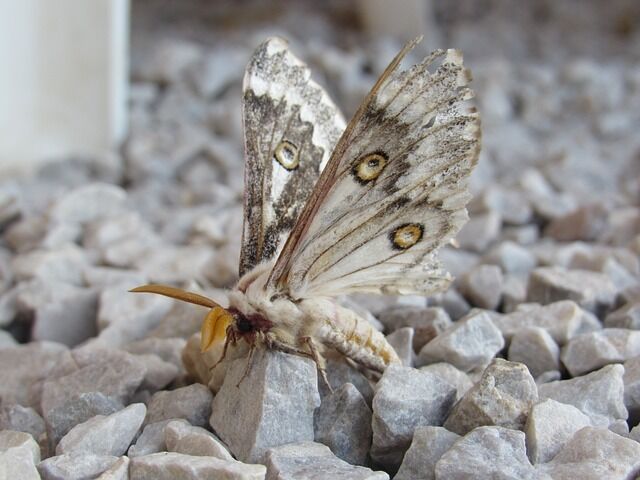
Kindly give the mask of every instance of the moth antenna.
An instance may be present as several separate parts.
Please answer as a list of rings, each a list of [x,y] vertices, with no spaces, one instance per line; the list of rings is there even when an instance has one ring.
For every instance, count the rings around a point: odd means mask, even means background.
[[[128,290],[129,292],[138,293],[152,293],[161,295],[198,305],[210,308],[222,307],[214,301],[202,295],[196,293],[184,291],[184,290],[169,286],[156,284],[148,284]]]
[[[240,388],[239,387],[243,380],[247,377],[252,366],[254,357],[254,353],[256,348],[255,344],[252,344],[250,348],[246,365],[244,372],[241,378],[236,385],[236,388]]]

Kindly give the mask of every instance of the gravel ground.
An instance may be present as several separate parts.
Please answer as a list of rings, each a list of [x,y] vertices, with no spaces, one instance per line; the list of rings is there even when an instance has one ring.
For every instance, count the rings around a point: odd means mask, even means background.
[[[235,282],[242,220],[242,143],[240,97],[242,70],[253,48],[270,33],[290,37],[294,51],[312,65],[316,76],[349,115],[400,45],[391,39],[368,39],[353,29],[353,14],[335,2],[331,24],[324,8],[276,2],[272,13],[251,2],[254,24],[242,25],[230,4],[209,12],[190,0],[159,13],[157,0],[134,4],[130,136],[121,150],[100,158],[60,159],[27,178],[2,180],[0,188],[0,470],[17,479],[193,479],[197,478],[262,479],[628,479],[640,472],[640,144],[640,87],[638,6],[632,2],[535,2],[514,12],[512,2],[435,2],[435,24],[417,57],[436,46],[462,48],[473,71],[483,125],[483,151],[472,182],[471,220],[458,236],[460,249],[446,248],[441,257],[457,279],[450,291],[432,298],[355,296],[344,300],[385,333],[405,364],[389,368],[376,384],[339,358],[329,358],[328,372],[333,394],[319,381],[312,361],[276,352],[257,353],[254,366],[237,388],[245,366],[241,350],[209,373],[219,351],[200,356],[197,332],[205,310],[154,296],[126,294],[126,289],[148,282],[169,283],[201,291],[224,304],[225,290]],[[184,20],[194,9],[201,15]]]

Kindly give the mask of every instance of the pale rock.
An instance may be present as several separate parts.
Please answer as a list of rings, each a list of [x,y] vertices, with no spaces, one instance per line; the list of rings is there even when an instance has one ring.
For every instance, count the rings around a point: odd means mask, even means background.
[[[293,442],[314,440],[313,413],[320,403],[318,391],[316,366],[310,359],[263,349],[259,349],[255,352],[251,368],[247,372],[247,359],[243,358],[233,361],[230,365],[222,387],[213,400],[210,422],[213,429],[227,445],[234,456],[242,461],[254,461],[262,459],[269,448]]]
[[[95,479],[97,480],[129,480],[129,465],[130,461],[128,457],[122,456],[113,464],[106,470]]]
[[[167,362],[161,359],[158,355],[152,354],[133,355],[146,370],[144,380],[139,389],[154,392],[164,388],[177,378],[180,370],[177,366],[172,363]]]
[[[72,224],[64,223],[56,224],[50,224],[46,233],[42,238],[39,244],[43,249],[54,250],[65,247],[67,245],[79,243],[82,235],[82,227],[77,224]]]
[[[640,422],[640,356],[636,356],[624,362],[624,373],[623,377],[624,387],[624,403],[629,413],[629,419],[632,425],[634,425]]]
[[[35,279],[39,279],[45,282],[58,282],[81,286],[83,281],[83,271],[89,264],[89,260],[85,251],[74,245],[68,245],[54,250],[34,250],[13,257],[11,264],[16,280],[21,281]]]
[[[475,215],[469,220],[458,234],[456,238],[461,248],[471,250],[477,252],[484,252],[490,244],[498,238],[502,222],[501,216],[495,212],[488,212],[484,214]]]
[[[454,407],[444,423],[445,428],[461,435],[465,435],[476,427],[487,426],[498,426],[516,429],[521,429],[524,425],[532,405],[538,401],[537,387],[534,380],[524,365],[516,362],[510,362],[500,359],[495,359],[483,372],[479,382],[472,387]]]
[[[202,52],[200,46],[192,42],[172,39],[163,41],[153,49],[152,54],[147,57],[143,58],[141,62],[135,64],[133,75],[136,80],[141,80],[161,84],[174,83],[181,79],[189,67],[196,64],[202,57]]]
[[[315,413],[314,419],[315,441],[327,445],[336,456],[353,465],[366,465],[371,442],[372,433],[371,424],[372,412],[359,391],[351,383],[346,383],[332,394],[325,396],[320,406]]]
[[[396,330],[392,333],[386,336],[386,340],[393,348],[398,355],[403,365],[411,367],[413,364],[413,359],[415,355],[413,348],[413,344],[414,330],[410,327],[403,327]]]
[[[421,349],[416,362],[417,366],[445,361],[464,371],[482,368],[488,364],[491,360],[504,346],[504,338],[488,314],[483,311],[475,310],[456,322],[447,330],[439,335],[428,343]]]
[[[56,455],[86,453],[101,455],[121,456],[126,452],[143,423],[146,412],[144,404],[137,403],[131,405],[120,411],[107,416],[98,415],[74,427],[61,439],[56,448]]]
[[[517,245],[531,245],[537,242],[540,235],[538,225],[524,225],[522,226],[507,226],[502,229],[502,238],[506,241],[514,242]]]
[[[136,212],[125,212],[120,215],[110,218],[106,218],[91,222],[85,226],[82,244],[85,248],[103,252],[110,246],[120,241],[146,234],[151,233],[151,227],[142,217],[140,213]]]
[[[601,330],[580,335],[573,338],[563,348],[561,358],[563,363],[567,368],[570,374],[575,377],[600,368],[610,363],[621,363],[633,357],[640,355],[640,331],[615,328],[606,328]]]
[[[143,229],[136,232],[136,234],[115,241],[107,246],[100,252],[102,257],[102,263],[107,266],[122,268],[135,268],[139,270],[137,263],[150,251],[164,248],[165,246],[159,236],[153,232],[149,232]]]
[[[458,289],[471,304],[480,308],[491,310],[496,310],[500,302],[503,279],[502,271],[498,266],[492,265],[478,265],[473,269],[461,278],[458,284]]]
[[[506,275],[503,280],[501,295],[501,311],[505,313],[510,313],[517,310],[518,306],[526,301],[527,289],[527,278],[517,275]]]
[[[186,343],[186,339],[173,337],[169,338],[162,338],[150,337],[144,339],[132,342],[122,347],[123,350],[136,355],[152,354],[158,356],[164,361],[172,364],[182,370],[183,368],[181,356]]]
[[[420,368],[420,370],[432,373],[436,375],[456,388],[456,402],[474,385],[468,374],[448,363],[440,362],[442,363],[434,363]]]
[[[17,300],[23,284],[19,284],[21,285],[15,286],[6,292],[0,295],[0,327],[5,327],[11,324],[17,318],[19,309]]]
[[[65,194],[56,201],[49,211],[49,218],[56,222],[63,223],[78,223],[83,224],[88,222],[118,215],[125,211],[127,194],[121,187],[112,184],[100,183],[93,183],[81,186]]]
[[[593,241],[598,238],[607,227],[607,222],[608,210],[601,204],[596,203],[589,205],[584,205],[571,212],[553,219],[546,227],[544,231],[544,235],[559,241],[567,242],[580,240],[589,241]]]
[[[451,246],[445,244],[438,252],[438,256],[446,271],[448,271],[455,278],[459,278],[478,264],[480,256],[476,253]]]
[[[27,433],[31,435],[34,439],[38,440],[45,431],[45,424],[42,418],[33,408],[27,407],[17,404],[7,404],[0,407],[0,431],[8,430]]]
[[[508,224],[515,225],[523,225],[530,221],[533,212],[530,204],[526,197],[518,190],[511,188],[505,188],[498,185],[490,185],[478,198],[473,200],[470,210],[474,213],[478,209],[482,209],[486,211],[495,212],[501,215],[503,221]]]
[[[437,307],[425,307],[419,308],[406,306],[392,308],[384,311],[379,315],[379,319],[389,331],[394,331],[403,327],[410,327],[414,330],[413,343],[414,350],[419,351],[424,345],[447,329],[452,326],[451,318],[443,308]]]
[[[605,428],[597,428],[588,426],[581,429],[564,446],[552,460],[541,467],[541,473],[546,472],[555,480],[572,480],[578,478],[585,480],[618,479],[623,480],[633,478],[637,473],[640,466],[640,444],[632,440],[616,434]]]
[[[8,246],[14,251],[18,253],[22,253],[30,251],[39,246],[42,239],[47,233],[48,221],[44,216],[35,216],[21,219],[8,226],[6,231],[3,236]]]
[[[312,442],[299,442],[272,448],[267,451],[266,458],[267,473],[266,480],[295,480],[309,478],[317,480],[389,480],[389,475],[384,472],[371,470],[364,467],[351,465],[335,456],[327,446]]]
[[[40,449],[38,445],[31,435],[27,433],[8,430],[4,430],[0,432],[0,477],[7,480],[15,479],[18,480],[39,480],[40,477],[36,468],[36,464],[40,461]]]
[[[591,426],[591,419],[574,406],[547,399],[533,406],[531,410],[524,429],[526,434],[527,452],[532,463],[536,464],[549,462],[572,437],[579,430],[586,426]]]
[[[224,460],[233,461],[234,459],[224,444],[212,433],[201,427],[192,426],[183,421],[171,421],[166,426],[164,430],[164,439],[168,451],[188,455],[214,457]]]
[[[119,459],[117,457],[106,455],[97,455],[84,453],[59,455],[51,457],[41,462],[37,466],[38,470],[43,480],[83,480],[95,478],[113,466]]]
[[[94,287],[101,290],[116,285],[120,285],[124,286],[128,289],[148,283],[148,279],[140,272],[133,270],[102,266],[89,266],[84,271],[84,282],[90,287]]]
[[[130,458],[147,455],[160,452],[167,451],[167,447],[166,443],[165,434],[166,427],[171,423],[177,422],[189,427],[188,421],[181,419],[170,419],[154,423],[149,424],[145,426],[136,441],[129,449],[127,454]]]
[[[475,429],[453,444],[436,463],[435,474],[435,479],[460,480],[475,478],[498,478],[502,480],[552,480],[549,476],[539,474],[527,458],[525,443],[525,434],[519,431],[497,426],[483,426]]]
[[[605,317],[604,324],[605,327],[614,328],[623,328],[636,330],[640,330],[640,302],[636,301],[627,303],[616,310],[610,313]]]
[[[435,480],[435,470],[436,464],[443,454],[450,449],[460,436],[441,427],[435,426],[424,426],[415,429],[411,445],[404,457],[401,465],[397,473],[394,477],[394,480]]]
[[[170,391],[161,391],[154,394],[148,404],[148,409],[145,424],[155,423],[164,420],[175,418],[181,418],[186,420],[191,424],[197,426],[202,426],[206,425],[211,414],[211,401],[213,396],[209,389],[205,386],[200,384],[193,384],[188,386],[183,387]]]
[[[623,380],[624,368],[621,364],[606,366],[592,373],[571,379],[546,383],[538,386],[538,392],[541,400],[549,398],[559,402],[569,404],[574,406],[591,418],[592,424],[596,426],[607,426],[614,421],[620,419],[626,420],[628,415],[624,402],[624,385]]]
[[[547,304],[563,300],[572,300],[585,309],[598,314],[602,313],[613,305],[616,293],[616,289],[613,283],[606,275],[586,270],[569,270],[559,267],[539,267],[530,274],[527,297],[528,301],[543,304]]]
[[[533,270],[537,265],[537,261],[534,255],[527,249],[512,241],[503,241],[489,251],[486,255],[482,257],[482,263],[487,264],[493,264],[499,266],[505,274],[517,274],[522,275],[527,274]]]
[[[0,349],[8,348],[12,348],[18,346],[18,343],[16,339],[8,332],[4,330],[0,330]]]
[[[549,333],[545,329],[538,327],[525,327],[514,334],[511,340],[508,351],[508,360],[515,362],[519,362],[525,364],[534,378],[537,378],[545,372],[559,370],[560,366],[560,349]]]
[[[329,356],[326,360],[326,372],[330,385],[335,392],[345,384],[349,383],[355,386],[361,394],[370,407],[374,395],[374,391],[371,383],[362,372],[341,357],[335,356]],[[318,385],[321,398],[324,398],[331,393],[321,378],[318,378]]]
[[[374,461],[391,469],[396,469],[400,466],[404,453],[409,446],[416,427],[427,425],[442,425],[455,400],[456,392],[455,388],[435,374],[406,367],[392,365],[386,369],[377,385],[372,405],[373,415],[372,423],[373,433],[371,456]]]
[[[205,55],[189,69],[187,73],[189,78],[195,87],[199,95],[206,98],[216,96],[225,88],[232,83],[240,81],[244,73],[245,66],[248,56],[247,52],[241,49],[236,48],[224,47],[210,52]]]
[[[437,295],[432,299],[434,307],[438,306],[444,309],[445,313],[447,313],[451,319],[456,320],[460,319],[470,311],[471,307],[463,296],[454,288],[449,288],[447,291]]]
[[[151,249],[138,259],[135,264],[150,280],[153,283],[161,283],[170,284],[188,281],[194,278],[198,278],[203,276],[206,270],[208,263],[214,255],[213,251],[209,246],[203,245],[189,245],[185,246],[166,247],[159,249]]]
[[[572,301],[566,300],[545,305],[533,304],[520,304],[515,311],[508,314],[493,318],[494,323],[500,330],[505,338],[510,341],[516,333],[527,327],[538,327],[547,331],[556,343],[563,345],[578,334],[601,328],[591,313],[585,311]]]
[[[640,443],[640,424],[638,424],[630,430],[628,437],[629,438],[636,441],[636,442]]]
[[[629,433],[629,425],[626,420],[618,419],[611,423],[608,428],[612,432],[624,437],[628,437]]]

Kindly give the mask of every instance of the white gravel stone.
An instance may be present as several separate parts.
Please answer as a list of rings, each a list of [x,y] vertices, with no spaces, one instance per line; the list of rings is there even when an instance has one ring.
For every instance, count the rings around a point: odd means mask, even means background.
[[[545,329],[559,345],[563,345],[576,335],[599,328],[598,321],[590,313],[585,311],[574,302],[566,300],[545,305],[533,304],[522,304],[514,311],[508,314],[492,318],[495,324],[507,340],[511,340],[516,333],[527,327],[537,327]]]
[[[525,364],[534,378],[538,377],[545,372],[559,370],[560,366],[560,349],[549,333],[545,329],[538,327],[527,327],[520,330],[512,337],[508,352],[508,360],[515,362],[519,362]]]
[[[640,356],[636,356],[624,362],[624,373],[623,377],[624,387],[624,403],[629,413],[630,425],[636,425],[640,420]]]
[[[571,379],[547,383],[538,386],[540,400],[548,398],[577,407],[581,411],[590,417],[593,425],[606,427],[615,420],[621,419],[626,420],[628,415],[624,402],[624,385],[623,381],[624,367],[618,364],[606,366],[592,373]]]
[[[526,457],[525,434],[519,431],[497,426],[486,426],[477,428],[456,442],[436,463],[435,474],[435,479],[462,480],[474,478],[498,478],[502,480],[551,480],[548,476],[540,475]]]
[[[451,318],[443,308],[435,307],[420,307],[404,306],[402,307],[397,307],[383,311],[379,316],[380,320],[389,331],[394,331],[403,327],[411,327],[414,331],[413,346],[414,350],[418,351],[427,343],[452,325]]]
[[[605,319],[604,322],[605,327],[614,328],[623,328],[636,330],[640,330],[640,302],[629,302],[618,309],[608,314]]]
[[[167,451],[167,447],[165,437],[165,430],[168,424],[176,422],[182,423],[188,427],[188,422],[182,419],[170,419],[154,423],[149,424],[144,427],[141,434],[136,440],[135,444],[130,447],[127,454],[130,458],[147,455],[160,452]]]
[[[449,288],[447,291],[437,295],[430,300],[433,301],[434,306],[433,308],[441,307],[448,314],[451,319],[456,320],[460,319],[470,311],[471,307],[461,294],[454,288]],[[419,350],[419,348],[414,348],[415,350]]]
[[[480,308],[494,310],[498,307],[501,297],[503,278],[502,271],[498,266],[492,265],[478,265],[461,278],[458,284],[458,289],[471,304]]]
[[[211,97],[217,95],[226,87],[235,82],[239,82],[243,75],[246,62],[249,55],[245,50],[241,49],[225,47],[210,51],[191,67],[187,73],[188,77],[194,85],[199,95],[203,97]]]
[[[524,364],[495,359],[484,371],[479,382],[472,387],[454,407],[444,423],[445,428],[458,434],[464,435],[479,426],[500,426],[517,429],[521,429],[524,425],[532,405],[536,403],[538,399],[537,386]]]
[[[42,418],[33,408],[27,407],[17,404],[10,404],[0,406],[0,431],[7,430],[29,433],[34,439],[38,440],[45,431],[45,424]]]
[[[477,252],[484,252],[492,242],[496,240],[499,235],[502,221],[501,216],[495,212],[489,212],[485,214],[473,215],[461,230],[456,237],[458,242],[463,249],[471,250]]]
[[[209,389],[205,386],[200,384],[194,384],[169,391],[161,391],[153,395],[149,402],[145,424],[155,423],[164,420],[176,418],[181,418],[186,420],[192,425],[201,426],[207,425],[209,417],[211,414],[211,402],[213,396]]]
[[[474,385],[468,374],[460,370],[448,363],[441,362],[428,365],[420,368],[420,370],[432,373],[438,376],[442,379],[456,388],[456,402]]]
[[[187,455],[215,457],[224,460],[233,461],[234,459],[226,447],[215,435],[201,427],[192,426],[182,421],[171,421],[166,426],[164,430],[164,438],[168,451]]]
[[[536,464],[549,462],[573,436],[579,430],[586,426],[591,426],[590,418],[572,405],[561,403],[551,399],[547,399],[533,406],[526,423],[524,430],[526,434],[527,452],[532,463]]]
[[[482,262],[486,264],[494,264],[499,266],[505,274],[514,274],[525,275],[532,271],[536,266],[537,262],[535,256],[528,250],[517,243],[510,241],[503,241],[491,250],[482,258]]]
[[[435,467],[437,462],[445,452],[449,450],[454,443],[460,438],[460,436],[441,427],[433,426],[416,427],[410,447],[404,457],[400,468],[394,477],[394,480],[435,480]]]
[[[578,478],[582,480],[618,479],[622,480],[633,478],[637,473],[640,466],[640,444],[630,439],[625,438],[612,432],[605,428],[584,427],[575,434],[552,460],[545,465],[541,466],[541,471],[547,473],[555,480],[572,480]]]
[[[164,361],[158,356],[154,354],[133,355],[143,366],[146,371],[143,383],[141,384],[140,389],[154,392],[166,387],[175,380],[181,370],[174,364]]]
[[[607,221],[608,211],[602,204],[596,204],[580,206],[575,210],[571,212],[553,219],[546,227],[544,231],[544,235],[553,239],[564,242],[581,240],[588,241],[592,241],[598,238],[607,227]]]
[[[480,369],[487,365],[491,360],[504,346],[503,336],[487,313],[483,311],[472,311],[468,315],[454,323],[453,326],[426,344],[421,350],[416,361],[417,365],[422,366],[426,364],[444,361],[449,363],[464,371],[475,369]]]
[[[213,429],[225,443],[236,458],[242,461],[257,461],[264,458],[265,453],[268,448],[292,442],[313,440],[313,411],[321,404],[318,392],[316,367],[313,361],[301,357],[263,349],[255,351],[252,367],[245,376],[247,358],[241,358],[232,362],[220,390],[213,400],[210,422]]]
[[[118,459],[115,463],[101,474],[96,480],[129,480],[129,465],[130,461],[128,457],[124,456]]]
[[[129,473],[129,480],[185,480],[214,479],[237,480],[264,480],[266,472],[265,465],[244,464],[240,462],[223,460],[215,457],[195,456],[172,452],[166,453],[156,453],[131,459]]]
[[[36,464],[40,461],[40,449],[38,445],[31,435],[27,433],[8,430],[4,430],[0,432],[0,478],[8,480],[38,480],[40,477],[36,468]]]
[[[606,275],[596,272],[585,270],[568,270],[558,267],[539,267],[530,274],[527,297],[528,301],[543,304],[547,304],[562,300],[572,300],[587,310],[599,314],[605,311],[613,305],[615,299],[616,289],[613,283]]]
[[[17,281],[39,279],[45,282],[55,283],[59,282],[82,286],[84,269],[90,264],[87,253],[75,245],[66,245],[60,248],[52,250],[33,250],[28,253],[21,254],[13,257],[11,267]]]
[[[94,183],[82,186],[67,193],[58,199],[49,212],[49,217],[56,222],[65,223],[83,223],[117,215],[125,211],[127,194],[123,189],[113,184],[99,183]]]
[[[182,352],[186,344],[186,340],[182,338],[161,338],[152,337],[130,343],[122,347],[123,350],[136,355],[149,354],[155,354],[163,360],[170,363],[183,370],[182,359],[181,360]]]
[[[386,336],[387,342],[393,347],[404,366],[413,366],[413,363],[415,354],[413,348],[414,329],[410,327],[403,327],[396,330],[392,333]]]
[[[56,448],[56,455],[83,453],[89,453],[99,455],[121,456],[126,452],[143,423],[146,412],[144,404],[137,403],[131,405],[120,411],[107,416],[98,415],[89,420],[74,427],[61,439]]]
[[[105,455],[96,455],[83,453],[77,454],[68,454],[51,457],[41,462],[37,466],[38,470],[43,480],[84,480],[98,477],[102,473],[113,466],[119,459],[117,457]]]
[[[328,357],[326,360],[326,372],[328,379],[333,391],[337,391],[344,385],[349,383],[355,386],[359,391],[369,406],[370,406],[374,395],[374,391],[371,382],[355,367],[340,357]],[[318,386],[321,398],[331,394],[329,390],[322,379],[318,376]]]
[[[384,472],[374,471],[364,467],[351,465],[335,456],[327,446],[312,442],[299,442],[272,448],[267,451],[266,457],[267,473],[266,480],[294,480],[310,478],[318,480],[389,480],[389,475]]]
[[[435,374],[406,367],[390,366],[385,371],[377,385],[373,403],[373,439],[371,453],[372,459],[382,465],[394,470],[400,466],[404,452],[408,449],[416,427],[426,425],[442,425],[455,400],[456,392],[455,388]]]
[[[323,398],[320,407],[315,411],[314,419],[315,441],[327,445],[336,456],[351,464],[358,465],[366,465],[371,444],[372,432],[371,424],[372,412],[365,400],[355,386],[347,382],[332,394]]]
[[[561,357],[564,364],[572,376],[578,376],[612,363],[621,363],[628,359],[640,355],[640,331],[615,328],[605,328],[605,329],[576,336],[563,348]]]
[[[532,216],[532,208],[527,198],[518,190],[511,188],[506,188],[499,185],[490,185],[482,194],[478,199],[474,199],[470,207],[472,211],[479,207],[489,211],[493,211],[499,213],[505,223],[515,225],[520,225],[528,223]]]

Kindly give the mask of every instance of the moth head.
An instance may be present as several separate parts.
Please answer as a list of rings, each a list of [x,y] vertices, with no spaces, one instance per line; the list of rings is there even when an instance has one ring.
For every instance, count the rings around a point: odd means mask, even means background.
[[[202,323],[201,332],[201,353],[208,351],[216,342],[225,340],[228,327],[233,324],[235,320],[233,314],[212,300],[201,295],[168,286],[151,284],[138,287],[131,290],[129,292],[140,293],[153,293],[162,295],[190,303],[207,307],[210,309]]]

